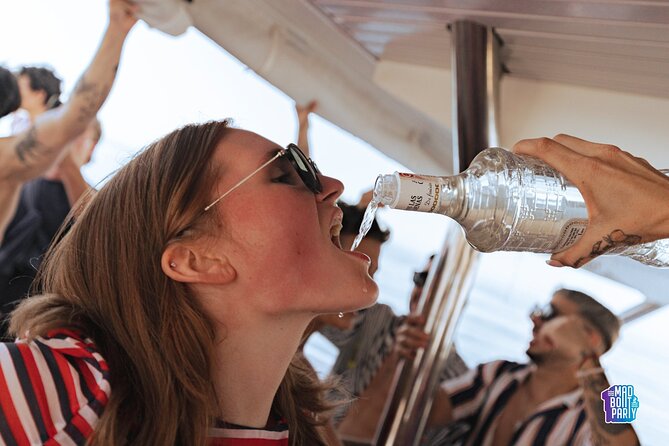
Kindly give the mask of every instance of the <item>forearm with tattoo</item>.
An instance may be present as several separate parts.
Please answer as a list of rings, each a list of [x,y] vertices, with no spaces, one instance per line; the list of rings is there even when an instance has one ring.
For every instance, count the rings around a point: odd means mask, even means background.
[[[18,159],[25,165],[29,165],[31,161],[43,155],[48,155],[52,153],[53,149],[44,144],[40,143],[37,139],[37,130],[35,125],[32,125],[25,136],[16,143],[15,148],[15,152]]]
[[[111,86],[106,86],[97,84],[94,82],[89,82],[83,75],[75,87],[74,96],[78,97],[81,101],[78,107],[77,120],[81,123],[87,124],[94,117],[109,93]],[[114,67],[114,72],[116,72],[116,67]]]
[[[85,126],[95,116],[108,94],[110,87],[97,84],[94,82],[88,82],[85,77],[82,77],[76,87],[71,98],[71,103],[75,108],[74,113],[79,126]],[[46,137],[42,133],[40,123],[35,123],[22,138],[17,141],[15,145],[15,153],[17,158],[23,166],[30,167],[45,161],[44,158],[48,158],[47,161],[51,162],[60,144],[55,147],[50,145],[45,141]]]
[[[586,376],[580,377],[580,384],[583,390],[583,396],[585,404],[587,417],[591,430],[591,441],[594,446],[598,446],[613,445],[617,446],[638,444],[638,440],[631,424],[613,423],[606,423],[603,408],[603,403],[601,399],[601,392],[610,387],[608,380],[603,372]],[[602,368],[598,359],[593,358],[588,360],[587,368],[591,369]]]
[[[575,267],[579,267],[584,263],[615,248],[626,246],[630,246],[638,244],[641,242],[641,236],[637,235],[626,234],[625,232],[620,229],[616,229],[609,234],[602,237],[603,239],[594,243],[591,252],[586,256],[579,258],[574,264]]]
[[[135,19],[127,20],[131,13],[126,13],[119,19],[127,23],[118,23],[117,10],[114,16],[110,15],[110,24],[90,65],[81,77],[67,103],[38,117],[30,130],[19,135],[0,139],[0,181],[7,181],[13,185],[22,183],[40,175],[55,163],[69,142],[83,132],[90,121],[96,114],[109,94],[117,72],[123,45],[128,32]]]

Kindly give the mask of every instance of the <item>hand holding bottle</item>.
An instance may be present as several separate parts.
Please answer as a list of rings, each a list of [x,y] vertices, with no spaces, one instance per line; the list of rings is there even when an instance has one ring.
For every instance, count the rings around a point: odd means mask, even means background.
[[[552,139],[548,138],[529,139],[518,142],[513,149],[515,153],[537,157],[561,172],[570,182],[577,186],[585,201],[589,218],[589,224],[583,236],[569,249],[552,255],[549,265],[580,267],[594,258],[612,249],[626,245],[649,242],[669,237],[669,179],[643,159],[635,157],[615,146],[591,142],[567,135],[558,135]]]

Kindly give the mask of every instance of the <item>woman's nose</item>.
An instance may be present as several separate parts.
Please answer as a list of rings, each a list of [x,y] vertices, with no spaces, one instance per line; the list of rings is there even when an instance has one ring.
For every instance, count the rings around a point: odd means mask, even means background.
[[[320,180],[322,187],[322,192],[318,193],[316,196],[319,201],[335,203],[342,194],[344,190],[344,186],[342,182],[337,179],[323,175],[320,175]]]

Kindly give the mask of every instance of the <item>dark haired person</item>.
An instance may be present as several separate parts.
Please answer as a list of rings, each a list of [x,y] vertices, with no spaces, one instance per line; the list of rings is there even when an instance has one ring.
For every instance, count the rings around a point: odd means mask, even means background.
[[[91,63],[80,79],[68,102],[37,117],[28,130],[9,137],[0,138],[0,242],[3,238],[7,226],[13,215],[19,198],[21,187],[25,182],[40,176],[60,160],[68,143],[83,132],[95,116],[107,97],[114,81],[120,59],[122,47],[129,32],[136,22],[135,13],[137,6],[128,0],[109,0],[109,22],[100,46]],[[15,91],[0,90],[0,104],[6,104],[8,96],[14,97]]]
[[[20,108],[28,112],[31,124],[40,115],[49,110],[56,108],[62,104],[60,100],[62,80],[56,76],[53,70],[44,67],[24,66],[20,70],[17,76],[17,81],[21,97],[21,104]]]
[[[469,427],[465,444],[469,446],[516,445],[573,445],[578,446],[608,444],[619,446],[638,445],[639,441],[631,424],[606,424],[600,393],[610,386],[598,358],[610,349],[618,337],[620,323],[614,314],[592,297],[577,291],[562,289],[554,293],[548,307],[535,309],[530,316],[533,323],[533,337],[527,350],[531,362],[523,364],[500,360],[480,365],[458,378],[444,382],[437,391],[428,423],[433,426],[445,426],[454,422],[466,423]],[[412,352],[426,343],[420,337],[425,335],[416,323],[413,328],[398,337],[398,342],[404,345],[404,352]]]
[[[21,98],[17,80],[11,71],[5,68],[0,66],[0,118],[1,118],[17,110],[21,104]]]
[[[7,325],[7,318],[2,316],[9,315],[18,302],[28,295],[43,255],[56,235],[71,209],[80,198],[91,189],[81,174],[81,168],[89,161],[101,135],[101,126],[97,118],[93,118],[84,132],[67,145],[63,159],[41,177],[27,182],[22,186],[19,199],[12,218],[5,231],[5,235],[0,243],[0,339],[10,340],[6,333]]]

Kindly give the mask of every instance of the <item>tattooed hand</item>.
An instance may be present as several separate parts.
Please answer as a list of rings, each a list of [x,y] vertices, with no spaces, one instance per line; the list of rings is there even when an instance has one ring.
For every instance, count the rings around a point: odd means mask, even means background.
[[[614,248],[648,242],[669,236],[669,179],[643,159],[638,158],[611,145],[594,143],[566,135],[558,135],[552,139],[546,138],[524,140],[517,143],[512,150],[517,153],[538,157],[564,174],[567,179],[578,187],[585,200],[589,217],[589,223],[586,232],[572,247],[551,257],[550,265],[579,267],[596,257]]]

